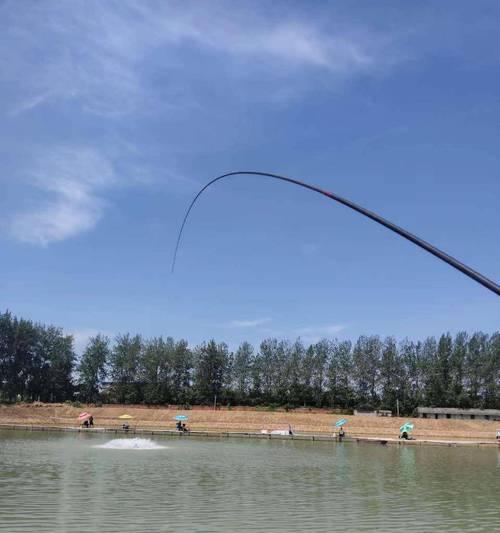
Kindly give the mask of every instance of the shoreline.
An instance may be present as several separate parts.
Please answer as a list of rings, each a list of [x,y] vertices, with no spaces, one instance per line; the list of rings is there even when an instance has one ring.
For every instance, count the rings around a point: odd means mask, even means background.
[[[101,434],[105,433],[119,435],[150,436],[158,436],[180,438],[243,438],[270,440],[294,440],[316,442],[332,442],[363,443],[383,445],[410,446],[436,446],[459,447],[489,447],[500,448],[500,442],[490,441],[482,441],[417,439],[407,440],[391,438],[363,437],[347,436],[340,440],[338,436],[314,434],[300,434],[286,435],[245,432],[200,431],[194,430],[185,433],[174,430],[159,430],[143,428],[132,428],[127,430],[111,427],[99,427],[89,428],[65,426],[24,425],[14,424],[0,424],[0,430],[19,431],[83,433],[92,434]]]
[[[193,407],[189,409],[173,406],[104,405],[100,407],[89,405],[73,406],[69,404],[35,404],[0,405],[0,428],[50,431],[77,431],[159,435],[178,435],[173,418],[177,414],[182,413],[188,416],[189,436],[220,437],[276,438],[302,440],[335,441],[333,424],[340,418],[347,419],[345,442],[376,443],[415,445],[421,444],[455,446],[463,445],[500,447],[500,441],[495,439],[496,429],[500,429],[500,422],[476,420],[460,420],[408,418],[342,415],[334,413],[328,409],[299,409],[288,411],[241,407],[213,409],[202,407]],[[398,440],[400,426],[409,419],[416,425],[412,435],[415,440],[404,441]],[[83,410],[93,413],[96,428],[88,429],[78,427],[77,417]],[[294,432],[293,438],[286,435],[265,435],[261,431],[284,430],[290,423]],[[133,417],[129,422],[130,429],[127,433],[121,429],[123,421],[117,417],[126,413]]]

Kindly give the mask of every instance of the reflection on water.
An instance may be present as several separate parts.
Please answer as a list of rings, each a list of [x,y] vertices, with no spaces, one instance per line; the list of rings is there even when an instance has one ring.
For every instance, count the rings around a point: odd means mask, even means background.
[[[113,449],[105,435],[14,432],[0,432],[0,531],[17,532],[121,532],[144,531],[159,532],[182,531],[370,531],[496,531],[500,522],[498,452],[494,449],[431,447],[407,447],[266,440],[162,438],[149,441],[149,445],[166,446],[151,453],[137,453],[133,441],[146,439],[115,439],[120,449]]]

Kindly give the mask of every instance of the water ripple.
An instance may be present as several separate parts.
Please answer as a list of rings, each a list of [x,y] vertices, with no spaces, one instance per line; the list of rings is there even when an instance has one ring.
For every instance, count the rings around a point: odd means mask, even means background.
[[[416,532],[495,531],[500,523],[498,452],[491,449],[359,446],[355,444],[310,443],[301,441],[207,440],[169,438],[155,439],[116,439],[107,443],[104,435],[20,433],[0,431],[0,531],[19,533],[103,532],[108,533],[194,531],[198,532],[263,531],[281,532],[322,531],[412,531]],[[159,453],[134,453],[139,449],[154,449]],[[168,454],[160,451],[167,446]]]

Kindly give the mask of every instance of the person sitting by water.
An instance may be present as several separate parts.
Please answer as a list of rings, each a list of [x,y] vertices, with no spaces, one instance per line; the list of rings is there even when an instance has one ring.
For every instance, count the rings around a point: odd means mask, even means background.
[[[403,431],[399,438],[401,438],[399,439],[409,440],[409,435],[407,431]]]
[[[87,419],[83,422],[82,426],[83,424],[83,427],[88,428],[89,426],[89,420]]]
[[[185,432],[189,432],[189,428],[187,427],[185,423],[183,423],[182,426],[182,431]]]
[[[293,431],[291,426],[289,423],[288,434],[291,436],[293,436]]]
[[[181,421],[179,419],[176,424],[176,428],[178,431],[182,431],[183,430]]]
[[[122,425],[122,429],[126,431],[130,430],[129,429],[129,425],[125,423]]]
[[[94,420],[92,415],[91,415],[88,420],[89,426],[90,427],[94,427]]]
[[[344,438],[345,434],[345,432],[342,426],[341,425],[339,432],[338,437],[339,435],[339,440],[342,440]]]

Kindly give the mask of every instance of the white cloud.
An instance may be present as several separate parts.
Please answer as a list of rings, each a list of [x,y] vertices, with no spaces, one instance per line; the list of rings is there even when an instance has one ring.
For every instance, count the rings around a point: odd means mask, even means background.
[[[312,18],[307,21],[289,12],[286,16],[278,19],[252,5],[251,10],[242,5],[209,2],[87,2],[80,2],[33,5],[29,11],[12,9],[4,26],[4,56],[0,53],[0,62],[7,80],[18,82],[24,93],[13,106],[13,113],[25,112],[42,105],[61,100],[77,101],[85,111],[107,116],[118,116],[138,110],[153,109],[157,106],[184,106],[189,98],[179,92],[179,74],[183,73],[181,49],[222,55],[234,61],[223,75],[247,75],[266,69],[266,79],[276,79],[278,88],[291,86],[283,77],[295,76],[305,68],[319,69],[328,73],[333,81],[376,70],[390,64],[395,55],[390,53],[391,40],[367,29],[355,32],[332,24],[325,26]],[[168,73],[160,84],[155,82],[158,73]],[[16,56],[12,62],[6,54]]]
[[[315,343],[324,338],[328,338],[336,335],[345,330],[347,326],[340,324],[333,324],[327,325],[305,327],[299,328],[293,330],[293,335],[299,337],[304,341],[308,343]]]
[[[20,241],[33,244],[44,245],[63,240],[94,228],[101,216],[105,203],[100,193],[115,183],[115,175],[111,163],[95,149],[84,147],[67,147],[54,150],[33,165],[36,169],[31,172],[33,184],[44,193],[45,199],[40,206],[14,215],[11,226],[12,235]]]
[[[259,319],[247,320],[234,320],[228,323],[229,327],[242,328],[248,328],[257,327],[271,322],[271,318],[257,318]]]

